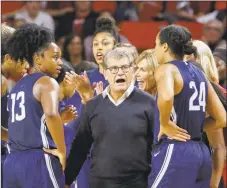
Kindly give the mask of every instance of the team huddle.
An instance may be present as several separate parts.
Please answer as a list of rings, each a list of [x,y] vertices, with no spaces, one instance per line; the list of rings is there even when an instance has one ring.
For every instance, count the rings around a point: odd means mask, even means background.
[[[163,28],[157,34],[154,49],[146,50],[139,55],[134,45],[119,43],[117,33],[113,26],[111,18],[101,17],[98,21],[92,44],[92,49],[98,68],[83,72],[79,75],[74,72],[73,68],[62,62],[60,48],[55,44],[52,32],[35,24],[25,24],[16,30],[2,24],[2,98],[7,101],[5,111],[2,111],[2,118],[7,118],[8,130],[2,127],[2,140],[7,141],[8,150],[2,158],[2,184],[4,188],[67,188],[71,187],[86,188],[211,188],[218,187],[224,167],[225,154],[217,158],[212,157],[210,147],[215,148],[224,144],[223,130],[226,126],[226,103],[216,91],[222,89],[212,81],[202,65],[199,48],[207,48],[208,54],[210,49],[202,41],[193,41],[189,30],[181,26],[175,25],[170,25]],[[206,134],[210,145],[205,144],[202,135]],[[74,100],[75,106],[64,103],[69,99]]]

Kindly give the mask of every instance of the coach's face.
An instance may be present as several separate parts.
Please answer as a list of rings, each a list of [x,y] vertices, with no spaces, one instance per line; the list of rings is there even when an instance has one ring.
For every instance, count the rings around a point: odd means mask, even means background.
[[[133,69],[127,57],[125,57],[119,60],[113,58],[109,58],[106,63],[106,67],[104,73],[104,75],[106,79],[109,83],[111,91],[114,92],[122,92],[122,93],[126,91],[132,82],[133,74]]]

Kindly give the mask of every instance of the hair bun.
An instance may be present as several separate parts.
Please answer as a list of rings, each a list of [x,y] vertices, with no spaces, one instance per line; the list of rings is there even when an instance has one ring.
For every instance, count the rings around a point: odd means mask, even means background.
[[[96,29],[99,30],[114,30],[116,26],[116,23],[114,19],[110,17],[101,17],[97,19],[96,25]]]
[[[198,49],[194,46],[193,45],[192,41],[190,41],[184,45],[183,48],[183,53],[187,55],[196,54],[197,50]]]

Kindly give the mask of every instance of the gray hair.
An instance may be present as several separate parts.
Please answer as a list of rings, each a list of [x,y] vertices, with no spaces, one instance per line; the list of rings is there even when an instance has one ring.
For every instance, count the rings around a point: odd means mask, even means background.
[[[106,69],[107,65],[107,62],[109,58],[114,58],[112,59],[120,60],[126,57],[131,65],[132,61],[132,56],[126,49],[122,48],[116,48],[112,50],[108,52],[107,52],[104,58],[104,62],[103,64]]]
[[[122,48],[126,50],[131,54],[131,59],[132,57],[131,61],[132,63],[136,63],[135,62],[138,57],[138,52],[136,48],[136,47],[131,44],[127,43],[119,43],[115,45],[115,48]]]

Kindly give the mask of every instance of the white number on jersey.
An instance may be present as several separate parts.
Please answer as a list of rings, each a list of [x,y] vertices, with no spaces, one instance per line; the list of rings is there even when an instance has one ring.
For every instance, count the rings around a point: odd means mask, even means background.
[[[193,89],[194,91],[194,92],[190,98],[189,101],[189,111],[200,111],[200,110],[202,106],[202,111],[205,112],[206,100],[205,101],[206,97],[205,86],[205,82],[201,82],[200,85],[199,94],[197,88],[196,89],[196,85],[194,81],[191,81],[189,84],[190,89]],[[194,102],[198,97],[199,105],[195,105]]]
[[[12,95],[11,93],[12,107],[12,123],[16,121],[14,120],[18,121],[22,121],[26,116],[24,102],[25,104],[25,95],[23,91],[21,91],[17,94],[13,93]],[[20,112],[15,114],[15,106],[17,102],[17,105],[19,101],[19,106]]]

